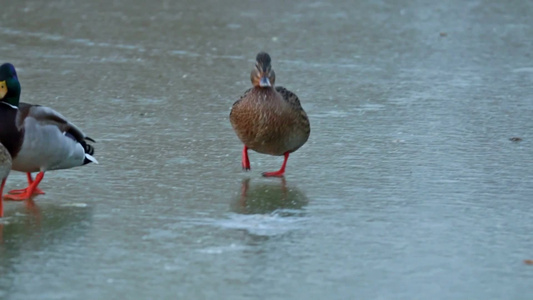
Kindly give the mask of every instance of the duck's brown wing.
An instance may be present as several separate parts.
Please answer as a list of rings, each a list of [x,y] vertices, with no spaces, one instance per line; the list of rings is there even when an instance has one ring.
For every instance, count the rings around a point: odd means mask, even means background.
[[[302,109],[301,104],[298,97],[292,92],[285,88],[281,86],[278,86],[275,88],[278,93],[282,95],[282,98],[286,101],[295,109]]]
[[[276,90],[282,97],[292,108],[300,117],[297,119],[301,129],[305,132],[306,135],[309,135],[310,131],[310,126],[308,117],[306,113],[302,107],[300,102],[297,96],[292,92],[281,86],[276,86]]]
[[[239,100],[238,100],[235,102],[234,103],[232,106],[234,106],[238,104],[242,99],[246,97],[253,88],[249,88],[249,89],[245,91],[243,95],[240,96]]]
[[[229,115],[231,121],[232,115],[234,112],[234,108],[239,105],[239,104],[242,100],[243,99],[249,94],[252,89],[251,87],[250,89],[246,90],[243,95],[240,96],[239,100],[233,103],[232,108]]]
[[[34,118],[40,125],[55,125],[63,134],[67,134],[72,138],[82,145],[86,153],[93,156],[94,149],[91,145],[87,144],[87,141],[95,142],[92,138],[88,137],[81,129],[74,124],[70,122],[62,115],[58,112],[46,106],[36,105],[25,103],[19,103],[19,111],[16,123],[19,128],[23,126],[24,119],[28,117]]]
[[[26,103],[20,103],[19,108],[19,114],[17,117],[17,126],[21,127],[26,117],[32,117],[42,125],[46,124],[53,125],[57,126],[61,132],[70,134],[73,137],[79,142],[86,140],[93,141],[90,137],[86,136],[84,132],[74,124],[70,122],[62,115],[58,112],[48,107],[39,105],[34,105]]]

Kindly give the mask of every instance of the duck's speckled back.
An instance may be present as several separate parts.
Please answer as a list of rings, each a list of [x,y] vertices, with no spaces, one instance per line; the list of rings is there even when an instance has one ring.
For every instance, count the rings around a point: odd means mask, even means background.
[[[11,156],[5,147],[0,142],[0,180],[1,180],[7,177],[11,169],[12,164],[12,160]]]

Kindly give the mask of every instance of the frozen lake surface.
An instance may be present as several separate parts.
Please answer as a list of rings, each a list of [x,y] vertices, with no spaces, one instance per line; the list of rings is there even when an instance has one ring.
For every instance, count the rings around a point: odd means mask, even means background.
[[[50,106],[61,112],[97,141],[95,156],[101,164],[46,174],[41,186],[47,193],[24,203],[6,202],[6,217],[0,221],[0,299],[530,299],[533,268],[523,262],[533,258],[533,18],[533,3],[525,1],[359,1],[288,2],[280,1],[150,1],[132,0],[62,1],[18,0],[0,5],[0,60],[16,65],[22,87],[22,101]],[[250,85],[249,75],[256,53],[263,49],[271,54],[278,84],[296,92],[309,116],[312,130],[309,142],[289,158],[285,180],[261,178],[260,172],[278,170],[283,158],[250,153],[252,172],[243,173],[240,166],[241,145],[227,119],[231,105]],[[25,175],[13,171],[5,188],[23,188]]]

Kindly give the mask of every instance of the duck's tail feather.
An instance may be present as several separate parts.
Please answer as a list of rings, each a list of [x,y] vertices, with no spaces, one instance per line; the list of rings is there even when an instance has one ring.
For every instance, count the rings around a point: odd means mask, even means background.
[[[84,165],[92,162],[93,163],[98,164],[98,161],[91,155],[87,153],[85,155],[84,161]]]
[[[80,143],[83,147],[85,152],[84,165],[92,162],[98,164],[98,161],[92,156],[94,153],[94,148],[92,145],[88,144],[84,141],[80,142]]]

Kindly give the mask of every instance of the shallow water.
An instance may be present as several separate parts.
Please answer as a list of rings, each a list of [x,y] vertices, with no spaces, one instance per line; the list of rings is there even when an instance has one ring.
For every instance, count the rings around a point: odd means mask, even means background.
[[[369,1],[354,4],[350,1],[299,3],[244,1],[161,1],[119,0],[101,1],[21,0],[2,4],[0,24],[1,58],[16,65],[22,86],[22,101],[55,107],[97,141],[95,155],[101,164],[47,173],[41,186],[47,193],[24,203],[6,202],[6,217],[0,221],[0,299],[529,299],[533,268],[522,261],[532,259],[533,125],[532,4],[496,1],[395,2]],[[283,158],[251,153],[252,171],[244,174],[240,168],[241,145],[231,127],[227,116],[232,103],[250,86],[249,75],[255,54],[262,49],[271,53],[278,83],[297,93],[310,118],[312,130],[308,143],[289,158],[286,180],[261,178],[260,172],[278,170]],[[14,171],[7,182],[7,189],[24,187],[25,176]],[[511,137],[522,137],[522,142],[510,142]]]

